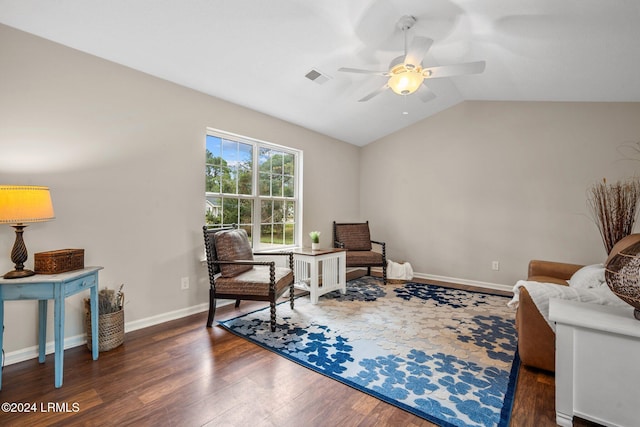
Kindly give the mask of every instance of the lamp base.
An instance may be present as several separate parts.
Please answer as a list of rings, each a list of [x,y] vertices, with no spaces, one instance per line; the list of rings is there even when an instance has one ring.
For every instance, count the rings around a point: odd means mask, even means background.
[[[14,270],[7,273],[2,277],[5,279],[14,279],[28,277],[36,274],[35,273],[35,272],[30,270],[24,269],[22,270]]]
[[[24,263],[28,257],[27,250],[23,238],[23,232],[26,225],[21,223],[11,226],[15,229],[16,239],[11,254],[11,259],[14,264],[14,270],[7,273],[3,276],[6,279],[12,279],[28,277],[36,274],[33,271],[24,269]]]

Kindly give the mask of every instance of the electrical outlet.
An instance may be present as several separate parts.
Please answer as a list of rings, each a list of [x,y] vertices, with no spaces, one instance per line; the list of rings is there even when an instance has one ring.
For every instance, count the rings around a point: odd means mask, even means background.
[[[189,289],[189,277],[182,277],[181,280],[181,290],[184,290]]]
[[[491,266],[492,270],[497,271],[499,270],[499,261],[492,261],[492,262]]]

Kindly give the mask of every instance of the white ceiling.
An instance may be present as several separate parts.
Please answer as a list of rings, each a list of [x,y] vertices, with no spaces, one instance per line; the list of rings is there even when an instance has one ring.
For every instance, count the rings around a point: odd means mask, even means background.
[[[106,59],[276,117],[359,146],[364,145],[465,100],[566,101],[640,101],[640,1],[636,0],[314,0],[0,0],[0,22]],[[403,54],[404,42],[396,23],[402,15],[414,15],[418,21],[410,33],[435,40],[422,65],[429,66],[484,60],[487,65],[484,74],[429,80],[429,86],[438,97],[424,104],[415,94],[405,97],[387,91],[365,103],[356,101],[385,83],[384,77],[337,72],[339,67],[385,70],[392,59]],[[304,77],[313,68],[331,77],[322,86]]]

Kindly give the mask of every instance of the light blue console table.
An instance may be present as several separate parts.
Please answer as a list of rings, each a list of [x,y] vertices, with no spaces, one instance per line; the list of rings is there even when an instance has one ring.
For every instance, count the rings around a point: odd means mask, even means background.
[[[90,294],[92,334],[92,352],[93,360],[97,360],[99,355],[98,334],[98,272],[103,267],[95,266],[78,270],[51,275],[36,275],[25,278],[15,279],[8,279],[0,278],[0,349],[3,349],[4,309],[4,302],[10,300],[38,300],[39,308],[39,330],[38,334],[39,352],[39,363],[45,363],[47,308],[49,298],[54,300],[55,380],[55,388],[62,387],[63,377],[65,302],[65,298],[85,290],[90,290]],[[2,374],[0,370],[0,390],[2,386]]]

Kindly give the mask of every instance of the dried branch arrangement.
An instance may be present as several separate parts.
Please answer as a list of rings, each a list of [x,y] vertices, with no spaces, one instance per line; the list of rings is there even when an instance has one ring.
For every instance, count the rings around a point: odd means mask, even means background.
[[[632,233],[637,214],[638,203],[640,202],[640,181],[637,177],[623,181],[619,181],[614,184],[608,184],[605,179],[591,187],[588,193],[588,201],[594,221],[598,227],[607,252],[610,253],[614,245],[622,238]]]

